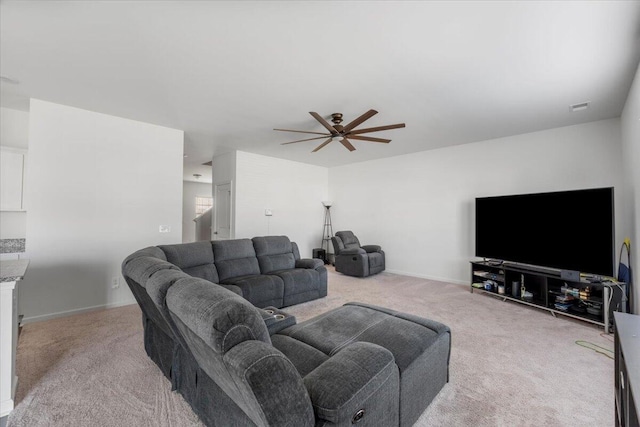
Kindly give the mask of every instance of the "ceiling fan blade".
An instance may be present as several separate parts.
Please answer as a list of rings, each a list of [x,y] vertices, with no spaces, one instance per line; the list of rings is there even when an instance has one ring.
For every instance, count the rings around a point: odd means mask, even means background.
[[[404,123],[400,123],[400,124],[389,125],[370,128],[354,130],[349,133],[352,134],[358,134],[372,132],[381,131],[391,129],[402,128],[406,127]]]
[[[293,132],[311,134],[326,135],[330,135],[330,134],[318,132],[308,131],[293,130],[287,129],[276,129],[278,128],[272,130],[279,131]]]
[[[351,139],[367,141],[383,143],[388,143],[392,140],[388,139],[378,138],[373,137],[356,135],[350,134],[349,137]]]
[[[355,149],[355,148],[346,138],[342,138],[340,142],[341,142],[343,146],[344,146],[350,151],[354,151]]]
[[[338,132],[335,128],[328,123],[325,119],[321,117],[318,113],[314,112],[310,112],[310,114],[328,130],[332,134],[337,134]]]
[[[308,141],[327,138],[326,137],[326,135],[324,136],[311,138],[299,140],[282,143],[280,144],[283,145],[290,144],[299,142]]]
[[[372,109],[367,112],[363,114],[348,124],[342,129],[344,133],[348,132],[352,129],[359,125],[373,116],[379,112],[375,110]]]
[[[328,144],[332,141],[332,138],[329,138],[320,145],[313,150],[312,152],[316,152]]]

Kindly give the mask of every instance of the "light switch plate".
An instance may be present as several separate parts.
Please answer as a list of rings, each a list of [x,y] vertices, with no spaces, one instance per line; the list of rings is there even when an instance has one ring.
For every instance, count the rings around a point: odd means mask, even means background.
[[[265,216],[272,216],[273,214],[271,209],[265,209]]]

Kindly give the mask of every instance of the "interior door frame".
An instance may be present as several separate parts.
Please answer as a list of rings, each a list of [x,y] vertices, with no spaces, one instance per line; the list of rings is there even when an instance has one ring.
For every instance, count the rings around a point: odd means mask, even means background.
[[[218,188],[229,184],[230,197],[229,198],[229,239],[233,239],[235,235],[234,225],[233,208],[234,193],[233,188],[233,181],[231,180],[229,181],[225,181],[214,184],[213,189],[213,198],[214,202],[213,211],[213,226],[211,232],[211,240],[218,240],[218,235],[216,234],[218,222],[217,207],[217,198]]]

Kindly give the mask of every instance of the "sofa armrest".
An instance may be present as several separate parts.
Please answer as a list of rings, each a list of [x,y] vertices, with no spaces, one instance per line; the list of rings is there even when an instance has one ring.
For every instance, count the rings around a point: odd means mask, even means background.
[[[324,266],[324,262],[322,260],[315,258],[311,259],[305,258],[307,259],[302,259],[296,260],[295,264],[295,268],[315,269],[321,266]]]
[[[260,341],[250,340],[237,345],[225,354],[223,359],[226,366],[235,382],[235,386],[244,404],[238,405],[249,410],[248,414],[256,425],[273,426],[314,426],[313,410],[302,379],[291,361],[278,350],[271,345]]]
[[[399,425],[399,372],[393,356],[390,351],[378,345],[364,342],[356,342],[345,347],[311,372],[304,379],[304,383],[309,393],[317,419],[326,421],[338,425],[349,425],[360,420],[366,420],[363,425]]]
[[[352,248],[348,249],[345,249],[341,250],[339,255],[351,255],[362,254],[366,254],[366,252],[364,249],[360,248]]]
[[[260,312],[269,332],[270,336],[288,327],[292,326],[296,324],[296,317],[289,314],[272,306],[268,306],[263,309],[259,309]]]
[[[377,245],[363,245],[362,248],[363,249],[368,253],[380,252],[381,250],[381,246]]]

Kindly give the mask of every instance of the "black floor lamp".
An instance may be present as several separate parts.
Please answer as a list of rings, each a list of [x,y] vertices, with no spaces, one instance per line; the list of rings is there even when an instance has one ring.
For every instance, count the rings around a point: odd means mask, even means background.
[[[324,260],[325,264],[331,263],[330,258],[330,252],[331,238],[333,234],[330,209],[332,205],[332,201],[323,201],[322,203],[325,208],[324,224],[323,229],[323,236],[321,248],[325,252]]]

